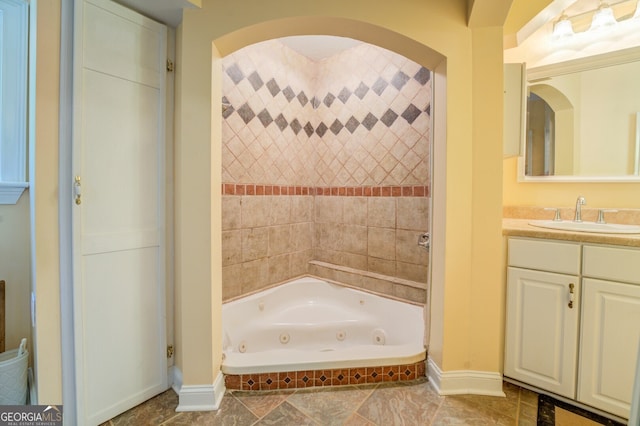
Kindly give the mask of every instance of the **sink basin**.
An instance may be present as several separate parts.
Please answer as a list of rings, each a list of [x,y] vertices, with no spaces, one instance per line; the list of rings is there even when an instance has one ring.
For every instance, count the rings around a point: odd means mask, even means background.
[[[640,225],[632,225],[589,222],[585,221],[581,222],[544,220],[534,220],[529,222],[530,225],[538,227],[561,230],[577,232],[608,233],[606,234],[635,234],[640,233]]]

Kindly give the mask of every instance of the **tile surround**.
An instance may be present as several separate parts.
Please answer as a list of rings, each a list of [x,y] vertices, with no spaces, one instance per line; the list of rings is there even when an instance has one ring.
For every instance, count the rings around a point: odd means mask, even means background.
[[[310,267],[322,279],[339,277],[348,280],[348,284],[386,295],[424,303],[426,296],[421,286],[427,276],[426,253],[412,253],[418,233],[427,230],[427,211],[423,208],[416,210],[421,218],[404,209],[427,205],[430,195],[430,151],[431,73],[419,65],[386,49],[364,44],[322,61],[314,62],[276,41],[269,41],[245,48],[223,59],[222,165],[223,223],[223,301],[310,273]],[[294,211],[294,205],[303,199],[311,199],[312,210]],[[309,264],[313,260],[332,264],[335,269]],[[406,281],[409,285],[398,284],[397,276]]]
[[[225,387],[230,390],[263,391],[330,386],[356,385],[389,382],[412,381],[425,376],[425,362],[421,361],[413,364],[409,364],[375,367],[369,367],[347,368],[324,370],[297,371],[274,373],[260,373],[240,375],[225,375]]]
[[[394,186],[424,185],[429,179],[429,150],[431,99],[431,85],[430,72],[416,63],[387,50],[366,43],[322,61],[312,61],[276,41],[269,41],[247,47],[223,59],[223,182],[286,185],[325,187]]]

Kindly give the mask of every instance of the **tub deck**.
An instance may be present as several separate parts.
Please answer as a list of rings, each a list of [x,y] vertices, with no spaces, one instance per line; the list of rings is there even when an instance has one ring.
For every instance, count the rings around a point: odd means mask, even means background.
[[[423,342],[425,324],[422,307],[394,300],[309,277],[305,277],[223,305],[223,322],[224,332],[222,372],[226,375],[227,387],[231,389],[256,390],[349,384],[374,383],[382,381],[412,380],[424,376],[426,353]]]

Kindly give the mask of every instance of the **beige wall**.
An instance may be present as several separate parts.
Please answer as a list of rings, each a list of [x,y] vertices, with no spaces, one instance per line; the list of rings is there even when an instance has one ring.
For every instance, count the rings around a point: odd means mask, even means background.
[[[291,0],[274,5],[256,1],[243,4],[241,12],[237,3],[212,0],[203,2],[203,10],[185,11],[181,28],[179,65],[176,166],[177,271],[176,290],[179,341],[177,350],[182,353],[176,364],[183,370],[185,384],[209,384],[219,371],[221,332],[219,317],[221,284],[220,245],[220,162],[212,154],[220,149],[219,121],[220,106],[209,99],[221,99],[219,57],[252,43],[279,36],[312,33],[348,36],[390,49],[431,69],[446,60],[446,74],[435,78],[447,87],[434,87],[435,92],[446,90],[446,110],[435,111],[435,123],[441,123],[438,114],[446,115],[446,131],[435,131],[438,150],[435,160],[447,163],[442,175],[434,177],[434,203],[442,206],[434,224],[434,239],[445,253],[433,263],[435,303],[443,304],[432,309],[433,329],[430,352],[442,370],[501,371],[502,289],[501,237],[502,101],[502,32],[500,27],[484,28],[479,21],[473,31],[466,26],[466,1],[408,1],[377,3],[358,1],[347,2],[332,0],[319,3],[303,3]],[[486,4],[487,0],[476,0],[475,4]]]
[[[37,38],[31,40],[31,48],[36,48],[35,91],[31,96],[30,116],[35,118],[29,143],[29,152],[32,167],[30,171],[31,188],[24,193],[16,205],[0,206],[0,279],[6,280],[8,289],[7,348],[16,348],[21,337],[28,337],[31,345],[35,344],[34,357],[38,397],[41,404],[62,404],[60,328],[58,206],[58,137],[60,0],[30,2],[31,13],[30,24],[37,29]],[[30,294],[32,286],[36,294],[36,326],[32,333],[30,323]],[[35,243],[36,263],[32,265],[30,259],[30,237]],[[35,207],[35,216],[30,224],[30,206]]]
[[[35,114],[35,133],[30,136],[30,146],[31,164],[36,166],[30,172],[31,187],[30,192],[32,205],[35,211],[32,226],[33,240],[35,244],[35,263],[32,267],[34,284],[36,295],[36,327],[34,332],[36,343],[36,376],[39,404],[62,404],[60,305],[58,207],[58,152],[60,37],[60,10],[61,4],[59,0],[40,0],[31,3],[37,20],[36,71]]]
[[[6,350],[15,349],[19,346],[21,338],[26,337],[31,344],[30,305],[30,250],[29,211],[29,193],[27,189],[15,205],[0,205],[0,280],[6,280],[6,311],[5,315],[6,325]]]
[[[518,170],[516,157],[504,161],[503,182],[504,206],[529,206],[552,207],[574,207],[577,196],[581,195],[585,197],[590,208],[607,208],[636,209],[640,208],[640,198],[636,194],[640,193],[640,182],[619,183],[593,182],[554,182],[550,183],[538,182],[518,182]]]

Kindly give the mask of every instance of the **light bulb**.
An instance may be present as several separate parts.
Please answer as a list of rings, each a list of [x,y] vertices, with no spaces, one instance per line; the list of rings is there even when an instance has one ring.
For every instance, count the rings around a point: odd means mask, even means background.
[[[574,33],[571,21],[567,17],[567,16],[563,14],[558,21],[554,24],[553,31],[552,35],[553,39],[557,40],[572,36]]]
[[[593,16],[591,25],[589,30],[594,30],[613,25],[617,23],[612,8],[608,4],[601,2],[598,9]]]

